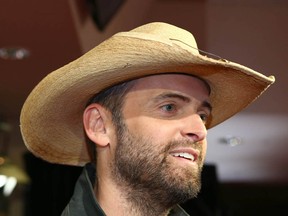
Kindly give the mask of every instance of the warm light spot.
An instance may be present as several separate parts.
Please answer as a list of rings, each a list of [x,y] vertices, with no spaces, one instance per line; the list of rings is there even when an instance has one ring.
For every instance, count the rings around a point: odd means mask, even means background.
[[[3,157],[0,157],[0,165],[4,164],[5,160]]]

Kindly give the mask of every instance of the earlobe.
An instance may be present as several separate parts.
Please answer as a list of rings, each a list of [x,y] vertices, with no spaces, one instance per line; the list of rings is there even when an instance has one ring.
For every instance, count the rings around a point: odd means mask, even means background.
[[[94,142],[96,145],[103,146],[103,147],[109,144],[109,138],[107,134],[105,123],[104,118],[105,120],[105,113],[104,109],[101,105],[97,104],[90,104],[85,110],[83,116],[83,122],[85,131],[90,140]]]

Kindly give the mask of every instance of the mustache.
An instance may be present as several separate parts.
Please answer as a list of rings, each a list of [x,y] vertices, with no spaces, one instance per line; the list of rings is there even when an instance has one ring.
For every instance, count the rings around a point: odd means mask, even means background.
[[[203,144],[200,142],[195,142],[188,140],[173,140],[169,142],[163,149],[163,153],[166,153],[170,151],[168,150],[170,150],[177,147],[181,147],[185,148],[186,147],[190,147],[191,149],[191,147],[196,150],[199,150],[200,154],[202,152],[202,148]]]

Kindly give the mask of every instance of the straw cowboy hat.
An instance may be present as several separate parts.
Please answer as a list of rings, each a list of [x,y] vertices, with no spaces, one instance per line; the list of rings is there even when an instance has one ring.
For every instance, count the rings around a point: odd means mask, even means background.
[[[49,74],[36,86],[27,99],[22,109],[20,119],[22,136],[27,147],[33,154],[50,162],[64,164],[82,166],[90,160],[86,147],[82,123],[82,115],[88,100],[96,93],[106,88],[125,81],[145,76],[167,73],[183,73],[193,75],[201,78],[209,84],[211,89],[210,99],[213,108],[211,121],[209,121],[208,129],[222,122],[241,110],[263,93],[274,81],[274,76],[267,77],[253,70],[236,63],[221,59],[217,60],[199,54],[196,42],[192,34],[178,27],[164,23],[150,23],[127,32],[121,32],[116,34],[76,60]]]

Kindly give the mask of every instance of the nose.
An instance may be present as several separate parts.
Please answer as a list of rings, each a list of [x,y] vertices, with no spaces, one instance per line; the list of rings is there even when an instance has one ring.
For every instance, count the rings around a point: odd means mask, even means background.
[[[198,142],[203,140],[206,138],[207,134],[207,130],[205,125],[201,118],[198,114],[194,114],[194,115],[188,117],[183,120],[183,127],[181,131],[181,135],[187,139],[188,139],[194,142]]]

